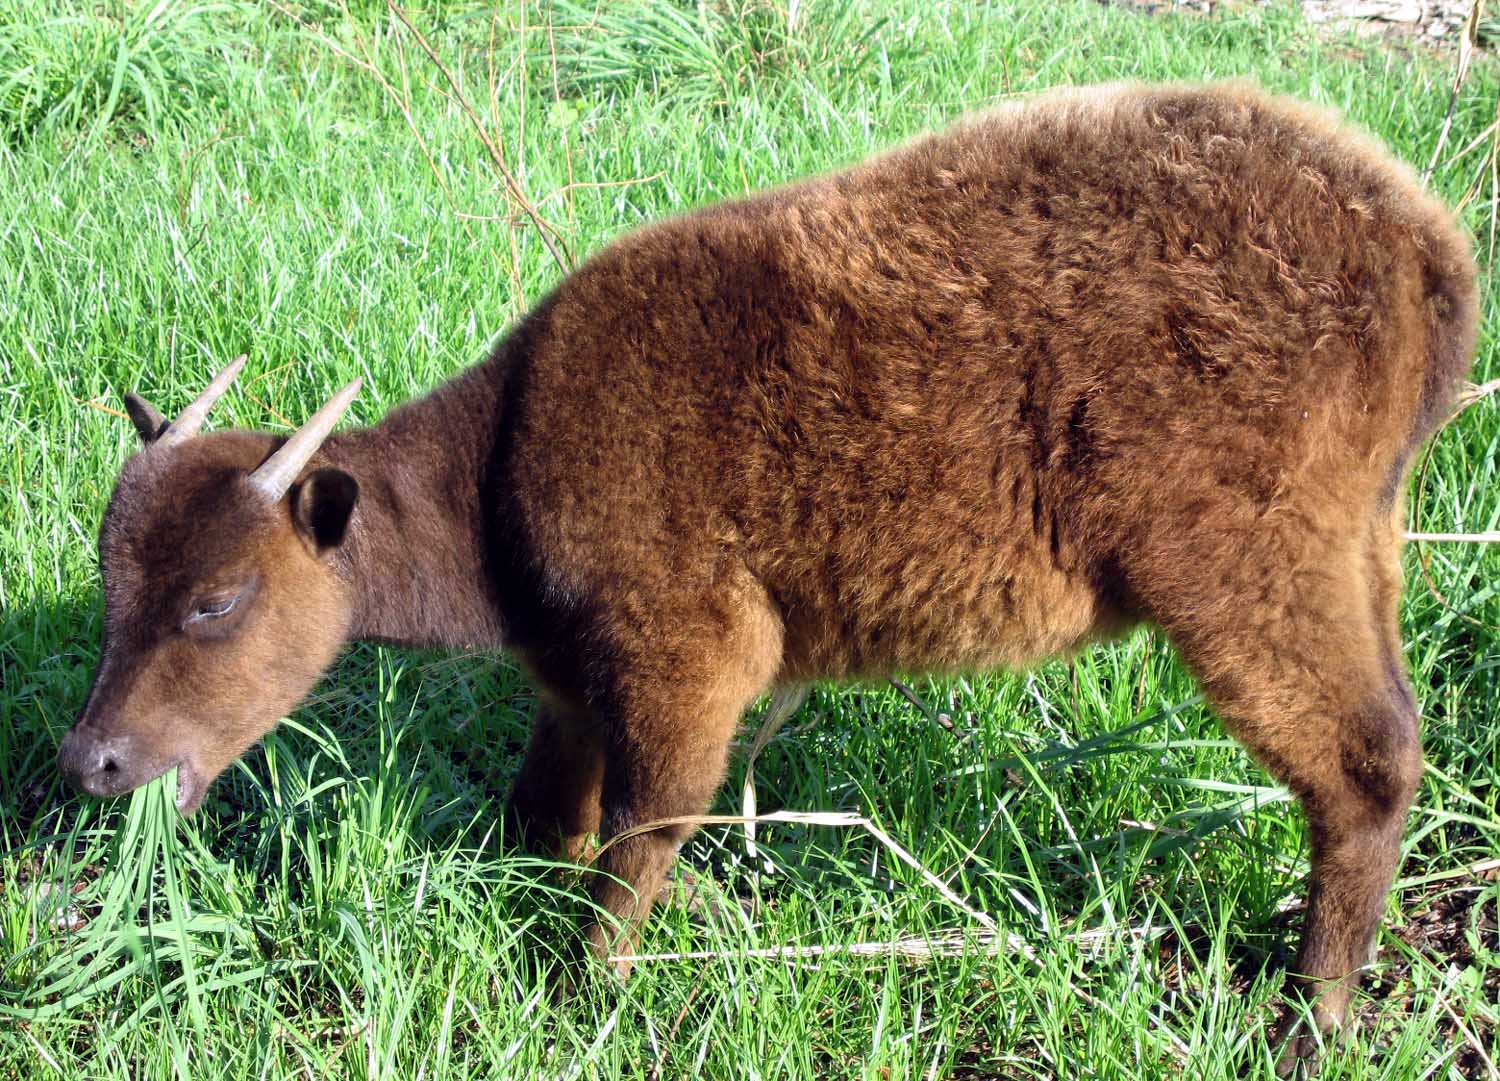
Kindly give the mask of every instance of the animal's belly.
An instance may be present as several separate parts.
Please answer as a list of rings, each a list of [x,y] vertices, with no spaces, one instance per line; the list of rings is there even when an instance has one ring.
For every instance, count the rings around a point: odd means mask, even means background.
[[[898,671],[939,673],[1024,668],[1061,653],[1065,655],[1091,639],[1114,630],[1122,619],[1082,574],[1057,568],[1018,567],[975,560],[966,564],[881,566],[877,563],[851,573],[829,572],[775,591],[785,628],[783,678],[789,680],[879,676]]]

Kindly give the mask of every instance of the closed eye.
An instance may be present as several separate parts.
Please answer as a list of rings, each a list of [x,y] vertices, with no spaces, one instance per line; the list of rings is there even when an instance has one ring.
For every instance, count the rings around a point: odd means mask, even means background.
[[[198,604],[188,618],[187,622],[190,623],[222,617],[234,609],[239,600],[239,594],[227,597],[206,600]]]
[[[224,638],[233,634],[251,611],[260,585],[258,576],[251,574],[230,582],[204,586],[204,592],[196,597],[181,618],[179,629],[195,637],[204,638]]]

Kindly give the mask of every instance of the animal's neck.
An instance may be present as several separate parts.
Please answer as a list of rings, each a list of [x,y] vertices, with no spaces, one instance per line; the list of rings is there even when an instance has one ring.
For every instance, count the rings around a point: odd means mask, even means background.
[[[379,425],[334,437],[324,447],[318,462],[349,471],[360,485],[359,501],[340,555],[342,572],[355,593],[350,638],[452,648],[500,644],[500,624],[486,537],[486,511],[483,488],[499,428],[503,381],[502,364],[492,361],[475,367],[425,397],[396,409]]]

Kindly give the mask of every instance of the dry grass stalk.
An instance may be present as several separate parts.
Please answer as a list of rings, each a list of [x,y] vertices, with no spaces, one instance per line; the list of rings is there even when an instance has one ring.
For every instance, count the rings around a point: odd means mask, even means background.
[[[992,917],[972,906],[912,856],[909,851],[867,817],[847,812],[800,812],[783,810],[753,817],[756,823],[780,823],[842,828],[860,828],[869,833],[899,861],[918,873],[928,885],[935,889],[949,902],[987,930],[997,931],[998,927]],[[741,825],[750,820],[745,815],[698,815],[667,818],[642,824],[616,834],[600,847],[595,857],[625,839],[672,826]],[[1024,940],[1015,938],[1016,948],[1024,952],[1028,958],[1035,960],[1034,954]]]
[[[313,40],[321,46],[373,78],[401,114],[450,208],[461,221],[467,221],[467,217],[458,211],[457,199],[412,112],[409,82],[404,53],[398,41],[398,63],[401,70],[402,87],[395,86],[375,61],[374,52],[362,34],[355,30],[350,36],[360,55],[355,54],[278,0],[267,0],[271,8],[294,22]],[[520,296],[520,281],[514,260],[508,268],[508,275],[516,295]],[[344,0],[340,0],[340,9],[344,16],[346,26],[357,26]],[[474,234],[465,226],[466,233],[474,240]]]
[[[394,35],[400,86],[377,63],[375,49],[357,29],[352,35],[352,46],[348,47],[326,34],[279,0],[269,0],[270,7],[298,24],[311,39],[371,77],[398,109],[452,210],[467,231],[471,221],[503,220],[509,227],[510,258],[505,270],[520,308],[524,309],[524,293],[519,274],[521,260],[516,238],[517,214],[531,221],[551,257],[564,275],[572,269],[572,261],[559,228],[541,214],[518,175],[511,170],[504,152],[487,129],[451,67],[443,61],[430,42],[392,0],[386,0],[392,16],[403,24],[447,84],[447,90],[427,81],[426,88],[447,98],[461,109],[480,140],[489,159],[501,178],[504,198],[511,211],[503,215],[476,215],[460,211],[456,197],[413,114],[410,76],[400,35]],[[498,117],[498,76],[494,70],[492,50],[489,58],[491,114]],[[357,26],[344,1],[339,0],[347,26]],[[520,139],[524,147],[524,123]],[[524,25],[521,41],[524,50]]]
[[[1486,1068],[1487,1076],[1493,1081],[1500,1081],[1496,1066],[1480,1040],[1464,1022],[1443,995],[1438,993],[1438,1001],[1468,1045],[1475,1051]]]
[[[950,930],[924,935],[908,935],[889,940],[826,944],[788,944],[761,948],[687,951],[629,955],[634,962],[709,961],[736,958],[801,960],[835,956],[868,957],[898,956],[919,961],[935,958],[965,956],[978,951],[989,954],[1017,949],[1018,939],[1013,933],[984,930]],[[1116,940],[1122,936],[1144,939],[1155,937],[1166,932],[1140,927],[1130,927],[1123,930],[1104,928],[1080,932],[1067,937],[1079,943],[1095,943]]]
[[[809,689],[806,685],[791,685],[778,688],[774,691],[747,755],[745,778],[741,794],[741,808],[745,821],[743,826],[747,859],[753,865],[760,855],[756,844],[757,798],[754,780],[754,768],[759,755],[770,741],[800,709],[808,697]]]
[[[723,960],[733,958],[803,960],[834,956],[898,956],[919,960],[940,957],[962,956],[978,949],[988,953],[998,952],[1011,936],[985,931],[947,931],[925,936],[905,936],[891,940],[826,944],[788,944],[755,949],[705,950],[630,955],[634,962],[669,962],[695,960]]]
[[[930,707],[904,682],[892,677],[888,682],[895,689],[925,717],[932,723],[950,732],[954,731],[954,725],[951,719],[945,715],[935,711]]]
[[[387,8],[402,23],[449,85],[453,99],[464,112],[513,198],[532,222],[552,258],[565,275],[572,270],[572,261],[560,232],[552,223],[541,216],[519,180],[510,168],[502,151],[490,134],[456,76],[420,30],[412,23],[403,9],[392,0],[387,0]]]
[[[1478,28],[1485,0],[1474,0],[1465,23],[1464,31],[1460,39],[1455,76],[1443,124],[1429,164],[1422,174],[1423,184],[1429,182],[1435,170],[1450,133],[1459,93],[1467,77],[1473,56],[1478,44]],[[1455,157],[1462,157],[1466,150]]]
[[[1433,883],[1459,878],[1481,878],[1494,872],[1500,872],[1500,858],[1489,858],[1458,867],[1428,875],[1415,876],[1411,879],[1398,883],[1397,888],[1404,889],[1425,887]]]

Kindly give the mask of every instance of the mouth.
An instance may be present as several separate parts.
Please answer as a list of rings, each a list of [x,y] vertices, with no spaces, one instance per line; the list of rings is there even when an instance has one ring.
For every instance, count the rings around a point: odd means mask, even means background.
[[[177,789],[175,805],[179,813],[184,816],[192,815],[201,804],[209,786],[210,780],[194,769],[188,761],[184,759],[176,764],[177,772]]]
[[[201,804],[211,783],[211,778],[206,778],[184,758],[165,766],[133,787],[139,787],[176,770],[176,793],[174,799],[174,804],[178,812],[184,817],[192,815]]]

